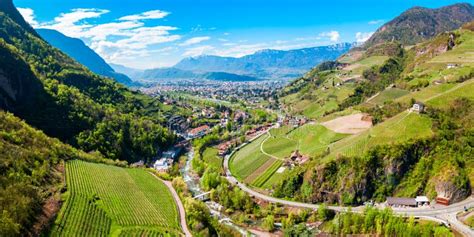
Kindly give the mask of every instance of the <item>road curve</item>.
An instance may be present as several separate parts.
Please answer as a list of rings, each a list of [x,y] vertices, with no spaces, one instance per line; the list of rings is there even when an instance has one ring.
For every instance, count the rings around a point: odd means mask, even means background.
[[[156,176],[155,174],[151,173],[157,179],[165,184],[171,193],[176,203],[178,208],[180,221],[180,225],[185,236],[188,237],[192,237],[192,235],[187,225],[185,211],[184,207],[179,196],[173,187],[171,182],[163,180]]]
[[[457,213],[464,211],[464,207],[474,207],[474,198],[471,196],[463,201],[449,206],[427,209],[405,208],[391,208],[395,213],[400,215],[413,216],[419,218],[435,221],[446,224],[450,224],[453,228],[465,236],[474,236],[474,231],[455,218]],[[233,151],[233,152],[225,157],[223,164],[226,175],[226,179],[231,183],[237,186],[251,196],[259,199],[273,203],[278,203],[284,205],[293,207],[315,209],[319,208],[319,205],[315,204],[291,201],[277,198],[260,193],[248,187],[244,184],[238,181],[232,174],[229,168],[229,163],[230,159],[236,150]],[[326,208],[339,212],[348,211],[349,207],[333,206],[329,206]],[[359,207],[352,207],[350,211],[357,212],[362,212],[365,207],[360,205]]]

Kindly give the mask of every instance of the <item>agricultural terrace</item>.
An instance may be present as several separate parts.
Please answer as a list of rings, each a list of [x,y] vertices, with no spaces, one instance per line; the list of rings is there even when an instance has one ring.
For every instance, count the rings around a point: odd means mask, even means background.
[[[443,107],[450,104],[454,99],[462,97],[474,99],[474,93],[471,92],[474,90],[474,79],[470,79],[462,83],[454,84],[456,83],[448,83],[437,85],[433,85],[423,89],[419,91],[414,92],[407,95],[399,98],[394,101],[408,103],[412,99],[426,103],[428,106]]]
[[[147,236],[178,236],[180,232],[177,207],[171,194],[166,186],[147,171],[140,169],[129,169],[80,161],[71,161],[66,163],[66,178],[68,190],[65,202],[54,224],[51,234],[53,236]]]
[[[392,101],[406,95],[410,93],[409,91],[401,89],[395,88],[389,88],[377,94],[371,98],[367,100],[367,102],[363,106],[367,105],[371,106],[376,105],[383,105],[387,102]]]
[[[263,135],[251,143],[245,146],[232,157],[230,163],[230,168],[233,174],[239,179],[253,186],[263,188],[270,188],[282,178],[285,170],[282,166],[284,159],[288,157],[296,150],[305,155],[314,156],[321,154],[327,150],[328,145],[347,136],[347,135],[336,133],[320,125],[311,124],[307,124],[303,126],[295,129],[289,126],[285,126],[280,128],[271,129],[268,134]]]
[[[431,130],[432,124],[430,118],[425,115],[405,111],[363,132],[343,139],[329,146],[330,150],[330,154],[324,158],[324,162],[334,158],[339,154],[347,156],[355,156],[360,155],[377,145],[397,143],[406,141],[412,139],[432,136],[432,132]]]

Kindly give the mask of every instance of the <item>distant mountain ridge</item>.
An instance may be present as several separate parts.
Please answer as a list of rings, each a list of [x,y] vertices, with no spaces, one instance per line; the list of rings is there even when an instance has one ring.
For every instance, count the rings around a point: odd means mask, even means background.
[[[461,3],[435,9],[432,9],[420,7],[414,7],[404,12],[399,16],[379,28],[365,44],[364,47],[367,48],[380,43],[388,42],[394,40],[398,41],[405,45],[412,45],[433,37],[443,32],[459,28],[466,23],[474,20],[474,7],[468,3]]]
[[[118,71],[128,75],[131,77],[146,83],[152,82],[165,81],[188,80],[196,80],[196,79],[220,81],[256,81],[261,79],[249,76],[230,73],[222,72],[205,72],[199,73],[180,69],[176,68],[162,68],[145,70],[133,69],[121,65],[113,64],[111,65]]]
[[[305,72],[321,62],[329,60],[334,60],[352,48],[355,44],[347,43],[343,43],[333,45],[299,49],[285,51],[268,49],[259,51],[253,54],[238,58],[232,57],[226,57],[206,55],[183,59],[173,67],[180,69],[197,72],[216,72],[216,71],[250,76],[259,78],[270,79],[290,79],[300,76]]]
[[[59,32],[55,30],[47,29],[37,29],[36,32],[44,39],[53,46],[59,49],[64,52],[68,55],[87,67],[93,72],[103,76],[115,79],[118,82],[128,86],[133,86],[138,84],[133,82],[129,77],[123,74],[115,72],[115,70],[100,56],[94,51],[87,46],[82,40],[75,38],[68,37]]]

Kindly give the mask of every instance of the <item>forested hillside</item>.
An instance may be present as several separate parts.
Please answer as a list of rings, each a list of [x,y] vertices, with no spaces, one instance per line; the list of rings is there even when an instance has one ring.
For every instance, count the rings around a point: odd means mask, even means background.
[[[0,76],[1,80],[0,89],[0,105],[2,109],[9,111],[21,118],[31,125],[44,131],[47,135],[52,136],[86,151],[98,151],[110,158],[131,161],[150,158],[156,155],[157,151],[172,143],[175,138],[168,130],[160,125],[164,120],[164,111],[169,109],[158,101],[137,92],[133,92],[113,81],[96,75],[60,51],[54,48],[38,37],[32,28],[27,26],[11,4],[11,0],[9,5],[3,2],[0,11]],[[180,109],[176,107],[175,112],[179,113]],[[16,16],[14,20],[7,16]]]
[[[406,11],[396,18],[387,23],[376,31],[374,35],[364,44],[366,48],[383,42],[397,41],[405,45],[412,45],[436,36],[441,33],[455,29],[470,21],[474,20],[474,7],[468,3],[462,3],[435,9],[431,9],[420,7],[415,7]]]
[[[47,137],[44,133],[33,128],[11,114],[0,111],[0,205],[2,209],[2,215],[0,219],[0,236],[30,235],[39,235],[45,226],[47,226],[60,206],[59,204],[60,198],[59,194],[64,185],[64,161],[68,160],[79,159],[87,161],[115,164],[121,164],[103,158],[99,153],[87,154],[68,145],[63,144],[58,140]]]
[[[113,68],[105,62],[106,61],[84,43],[82,40],[68,37],[59,32],[55,30],[45,29],[36,29],[37,33],[50,44],[68,55],[91,70],[93,72],[99,75],[115,79],[118,82],[124,85],[129,86],[136,86],[140,84],[134,82],[127,76],[123,74],[115,72]]]

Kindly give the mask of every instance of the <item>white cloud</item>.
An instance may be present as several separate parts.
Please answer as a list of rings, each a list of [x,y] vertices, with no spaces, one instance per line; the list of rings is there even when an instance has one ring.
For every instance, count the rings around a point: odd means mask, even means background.
[[[362,43],[366,41],[371,37],[374,32],[357,32],[355,36],[357,44],[358,43]]]
[[[170,33],[178,28],[171,26],[145,26],[143,20],[150,19],[157,19],[165,17],[171,13],[156,10],[145,12],[140,14],[121,17],[115,21],[93,24],[88,21],[88,19],[99,18],[104,14],[109,13],[109,10],[97,9],[74,9],[69,12],[62,13],[52,21],[47,23],[39,24],[42,28],[54,29],[59,31],[68,36],[84,39],[89,45],[94,50],[108,61],[117,63],[132,62],[138,58],[148,57],[155,53],[159,53],[153,46],[164,43],[180,40],[182,36]]]
[[[384,22],[384,20],[371,20],[373,21],[369,21],[368,24],[371,25],[376,25],[380,24]]]
[[[209,36],[206,36],[202,37],[197,37],[191,38],[180,44],[178,45],[181,46],[188,46],[200,43],[206,41],[207,41],[211,39]]]
[[[335,42],[339,41],[340,37],[340,35],[338,31],[332,31],[328,32],[324,32],[319,35],[322,37],[327,37],[331,40],[329,41]]]
[[[156,19],[160,19],[164,18],[170,14],[171,13],[159,10],[151,10],[153,11],[149,11],[138,14],[125,16],[120,18],[119,19],[119,20],[126,21],[135,21],[139,20]]]
[[[62,33],[71,37],[82,37],[84,33],[87,29],[91,28],[95,26],[82,21],[86,19],[97,18],[104,14],[109,13],[109,11],[107,10],[91,8],[92,9],[86,9],[80,8],[82,9],[74,9],[70,12],[66,13],[61,13],[58,17],[54,18],[54,21],[49,23],[41,24],[42,28],[54,29],[59,31]]]
[[[208,45],[204,45],[204,46],[195,47],[186,49],[186,50],[183,55],[183,56],[188,57],[194,57],[207,54],[211,54],[214,50],[215,48],[212,46]]]
[[[38,27],[39,25],[39,24],[35,19],[35,17],[33,9],[29,8],[17,8],[20,13],[23,17],[27,23],[28,23],[33,27]]]

